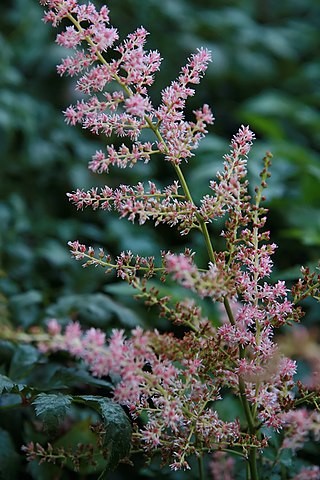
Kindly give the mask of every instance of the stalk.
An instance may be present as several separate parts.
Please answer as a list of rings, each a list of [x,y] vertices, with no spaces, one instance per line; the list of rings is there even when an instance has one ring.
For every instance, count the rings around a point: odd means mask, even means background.
[[[199,480],[205,480],[204,472],[203,461],[203,457],[201,456],[202,457],[198,457],[198,466],[199,476]]]

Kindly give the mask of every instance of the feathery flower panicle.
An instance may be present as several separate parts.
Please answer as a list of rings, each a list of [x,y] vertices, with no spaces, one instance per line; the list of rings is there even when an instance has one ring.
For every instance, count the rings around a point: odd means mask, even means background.
[[[197,223],[196,216],[196,207],[189,201],[185,201],[184,195],[179,194],[179,184],[177,182],[164,188],[161,192],[153,182],[149,182],[149,188],[147,191],[141,182],[140,182],[135,186],[120,185],[115,191],[108,186],[102,187],[98,193],[98,188],[93,188],[86,192],[79,189],[72,193],[68,193],[69,200],[76,205],[79,210],[85,207],[91,206],[94,210],[98,208],[110,211],[112,208],[118,212],[121,218],[127,217],[129,221],[134,222],[137,218],[140,225],[144,224],[147,220],[152,219],[155,221],[155,227],[161,223],[166,223],[170,226],[177,225],[182,234],[186,234]]]
[[[250,151],[255,135],[249,128],[242,125],[237,134],[232,137],[230,153],[224,156],[224,169],[223,173],[217,172],[217,180],[210,181],[210,188],[214,191],[214,196],[207,195],[203,197],[200,212],[204,219],[211,222],[214,219],[225,215],[226,212],[235,212],[241,215],[242,210],[248,210],[249,207],[248,202],[250,198],[247,192],[248,181],[246,180],[247,170],[247,157]]]
[[[151,182],[145,184],[94,187],[86,191],[80,188],[66,195],[79,210],[86,207],[108,211],[115,210],[121,217],[141,225],[148,221],[175,227],[184,235],[195,229],[202,234],[207,248],[208,260],[204,268],[198,268],[196,254],[187,247],[183,253],[161,252],[159,260],[134,254],[130,251],[122,252],[114,259],[101,248],[88,247],[77,240],[68,242],[72,256],[87,266],[100,266],[130,284],[147,307],[158,307],[160,316],[183,328],[179,339],[172,334],[134,328],[128,338],[123,330],[113,330],[108,340],[101,330],[93,328],[83,331],[78,322],[70,322],[63,332],[55,318],[48,323],[48,334],[37,344],[44,354],[63,350],[85,363],[93,376],[118,378],[112,390],[113,400],[126,407],[134,424],[133,445],[151,457],[157,449],[173,471],[190,469],[189,456],[196,455],[199,459],[206,453],[221,449],[235,452],[247,461],[251,480],[257,480],[257,460],[260,451],[268,447],[268,439],[262,435],[261,426],[284,434],[283,448],[300,449],[311,431],[319,438],[319,414],[298,407],[304,400],[316,403],[314,395],[295,392],[296,362],[281,353],[274,339],[275,329],[298,320],[302,315],[297,303],[308,295],[319,298],[320,277],[303,268],[303,278],[292,288],[292,299],[284,281],[270,281],[276,245],[270,241],[270,233],[266,229],[267,209],[262,206],[271,164],[271,153],[266,153],[260,183],[250,195],[247,174],[247,161],[255,136],[248,126],[242,125],[231,141],[230,150],[224,157],[224,167],[209,184],[209,192],[196,205],[181,168],[194,156],[194,151],[214,120],[210,107],[206,104],[194,111],[194,122],[186,119],[186,101],[193,95],[211,60],[211,53],[203,47],[190,57],[176,79],[161,91],[161,105],[153,106],[149,92],[162,61],[159,51],[146,51],[145,46],[148,33],[142,26],[119,42],[119,31],[110,24],[109,9],[104,6],[98,11],[93,4],[79,5],[77,0],[41,0],[47,8],[44,20],[56,26],[66,21],[66,29],[57,35],[57,43],[72,51],[57,68],[60,75],[79,76],[76,87],[83,97],[64,111],[66,123],[82,126],[97,135],[126,137],[121,146],[107,145],[105,150],[97,150],[88,166],[95,173],[108,173],[111,167],[125,168],[161,158],[171,163],[178,179],[164,189]],[[244,413],[245,421],[220,419],[218,404],[226,395],[236,397]],[[232,478],[233,460],[223,452],[216,451],[209,467],[213,478]],[[162,295],[155,286],[147,282],[151,278],[165,282],[169,279],[185,288],[185,297],[176,301],[169,295]],[[201,301],[204,297],[224,308],[225,314],[220,324],[202,314]],[[218,218],[225,222],[221,235],[224,247],[215,252],[207,226]],[[316,468],[302,470],[294,479],[316,478],[320,471]],[[32,444],[27,449],[31,460],[37,455]],[[141,134],[147,129],[152,138],[145,141]]]
[[[182,458],[179,468],[185,468],[186,464],[184,458],[194,450],[194,441],[190,436],[190,429],[207,445],[223,445],[227,442],[239,440],[239,422],[223,422],[212,408],[206,406],[209,402],[218,401],[220,397],[215,381],[208,376],[203,361],[199,358],[187,358],[180,354],[187,348],[187,342],[180,342],[179,347],[170,359],[155,350],[159,339],[163,350],[164,342],[170,342],[171,337],[154,332],[145,332],[139,327],[132,330],[130,339],[126,339],[123,330],[114,330],[106,345],[104,333],[98,329],[92,328],[83,333],[78,323],[70,323],[63,334],[57,326],[55,319],[48,322],[48,331],[50,335],[46,342],[39,343],[39,348],[44,352],[66,351],[85,362],[95,376],[119,375],[120,379],[114,388],[114,400],[128,407],[134,419],[143,412],[147,412],[149,420],[141,432],[137,432],[136,441],[142,442],[146,451],[152,451],[155,446],[160,446],[170,450],[174,458],[178,451]],[[175,461],[173,469],[177,469],[179,462]]]
[[[209,263],[208,268],[205,272],[199,272],[198,267],[193,262],[191,257],[188,257],[183,254],[177,255],[169,254],[165,256],[165,265],[167,273],[171,274],[172,278],[184,287],[193,291],[201,298],[209,297],[213,301],[223,301],[223,298],[228,294],[232,296],[237,293],[232,284],[232,278],[226,267],[225,263],[221,262],[217,263],[218,264]]]
[[[43,19],[47,22],[52,22],[55,27],[65,18],[72,22],[73,26],[67,26],[65,31],[57,35],[57,43],[74,51],[72,55],[66,57],[58,67],[58,74],[81,75],[77,83],[77,89],[85,95],[100,94],[88,100],[83,99],[74,106],[69,106],[65,112],[66,121],[73,125],[79,123],[97,135],[102,133],[108,137],[114,134],[120,137],[127,136],[133,142],[132,153],[107,149],[108,155],[104,157],[102,152],[96,152],[90,165],[93,170],[99,173],[107,171],[110,165],[133,166],[139,158],[148,161],[153,153],[163,152],[166,159],[178,165],[193,155],[191,151],[197,147],[200,140],[207,132],[206,125],[213,123],[213,117],[208,105],[194,112],[196,122],[185,122],[183,112],[187,97],[193,95],[195,91],[187,84],[198,84],[204,74],[211,59],[210,51],[203,48],[189,58],[178,79],[163,91],[162,96],[163,104],[154,109],[147,91],[154,81],[154,74],[160,69],[161,57],[158,51],[146,51],[144,47],[148,33],[142,26],[118,45],[114,46],[119,37],[117,30],[109,24],[109,10],[104,6],[98,12],[93,5],[78,5],[76,1],[52,2],[42,2],[50,8]],[[147,127],[153,130],[159,125],[157,142],[148,145],[147,152],[143,155],[144,146],[139,140],[141,130]],[[104,52],[113,50],[113,57],[109,62],[103,57]],[[112,94],[104,90],[111,82],[116,90]],[[83,44],[88,47],[79,49]]]

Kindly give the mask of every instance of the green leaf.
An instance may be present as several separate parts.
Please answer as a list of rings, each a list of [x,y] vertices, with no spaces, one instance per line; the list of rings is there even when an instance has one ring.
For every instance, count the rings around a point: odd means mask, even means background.
[[[78,467],[79,468],[78,475],[86,475],[103,471],[107,467],[107,462],[103,457],[102,453],[98,454],[99,449],[98,444],[98,437],[91,429],[92,418],[88,417],[75,423],[68,432],[53,443],[53,448],[63,448],[67,451],[74,451],[78,448],[79,444],[88,445],[92,445],[94,448],[94,455],[95,465],[91,465],[86,459],[80,459]],[[71,459],[68,459],[65,465],[69,469],[74,471],[74,465]]]
[[[42,301],[42,293],[37,290],[32,290],[14,295],[9,299],[9,306],[12,312],[12,316],[24,326],[26,327],[34,323],[39,311],[40,305]]]
[[[109,308],[118,318],[121,323],[122,324],[126,326],[132,327],[137,325],[141,325],[141,320],[135,312],[131,309],[125,306],[120,302],[118,302],[112,299],[108,296],[107,295],[108,300]],[[131,296],[132,294],[132,288],[131,290]],[[119,282],[118,285],[119,287]]]
[[[8,377],[4,375],[0,374],[0,395],[3,393],[17,393],[21,391],[26,387],[22,384],[18,384],[13,381]]]
[[[86,370],[78,368],[73,368],[61,367],[55,372],[48,382],[51,388],[60,388],[73,386],[77,386],[81,383],[95,386],[108,388],[109,390],[113,387],[112,383],[105,380],[94,377]]]
[[[51,478],[59,478],[59,475],[61,475],[61,467],[56,465],[45,463],[40,464],[35,461],[31,461],[33,462],[28,462],[28,463],[26,467],[26,472],[30,475],[32,479],[37,480],[47,480]]]
[[[55,305],[51,306],[47,309],[47,315],[56,318],[68,318],[76,313],[81,323],[89,323],[95,326],[105,327],[115,315],[123,325],[131,327],[141,323],[140,319],[134,311],[122,305],[121,303],[114,300],[108,295],[100,293],[87,295],[70,295],[61,297]],[[104,288],[105,291],[112,293],[122,293],[122,289],[127,287],[126,294],[132,296],[134,289],[127,284],[118,282],[115,287],[115,290]]]
[[[18,473],[20,465],[20,457],[16,451],[12,440],[8,432],[0,428],[0,480],[14,480],[19,478]]]
[[[83,323],[92,324],[96,326],[104,327],[111,321],[113,313],[112,303],[107,295],[97,294],[86,294],[88,295],[80,294],[73,294],[60,297],[56,303],[48,308],[46,313],[50,317],[68,319],[72,316],[76,315],[80,322]]]
[[[291,450],[289,449],[283,449],[280,454],[279,459],[279,463],[283,465],[288,468],[289,468],[292,466],[293,458],[293,454]]]
[[[36,415],[40,417],[44,424],[46,429],[50,431],[54,430],[64,418],[68,412],[70,408],[72,400],[72,397],[68,395],[56,394],[50,394],[40,393],[32,403],[35,407]]]
[[[0,393],[1,395],[4,391],[9,392],[10,392],[15,385],[12,381],[12,380],[7,377],[4,375],[0,375]]]
[[[114,470],[121,459],[125,458],[129,454],[131,443],[131,425],[129,419],[120,405],[108,398],[96,396],[88,395],[84,396],[74,397],[74,400],[77,400],[93,408],[98,411],[102,418],[105,431],[105,446],[109,452],[106,470]]]
[[[33,369],[36,365],[41,355],[38,349],[37,349],[31,345],[18,345],[16,348],[10,365],[9,376],[15,379],[22,379],[26,377]]]

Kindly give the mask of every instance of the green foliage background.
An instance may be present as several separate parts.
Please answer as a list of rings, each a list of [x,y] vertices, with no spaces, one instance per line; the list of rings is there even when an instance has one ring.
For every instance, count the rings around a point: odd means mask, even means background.
[[[164,183],[170,182],[171,166],[154,163],[128,171],[114,170],[109,178],[101,178],[87,171],[87,163],[92,153],[105,144],[78,128],[67,127],[60,112],[76,100],[73,80],[59,78],[54,69],[64,52],[54,42],[54,31],[41,22],[42,11],[36,0],[1,1],[0,12],[0,124],[1,153],[0,174],[0,321],[27,328],[53,316],[63,321],[78,319],[84,324],[108,329],[116,325],[127,328],[136,323],[163,328],[154,315],[132,300],[126,288],[96,269],[83,270],[77,262],[71,261],[66,242],[77,238],[83,243],[105,245],[113,255],[125,249],[148,255],[166,248],[179,251],[184,241],[171,229],[134,226],[109,214],[88,211],[77,212],[68,203],[65,193],[79,187],[85,188],[106,183],[114,185],[158,178]],[[275,275],[289,280],[296,277],[300,263],[314,265],[319,257],[320,235],[320,130],[319,51],[320,5],[317,0],[161,0],[110,0],[111,19],[123,36],[142,24],[150,31],[149,46],[159,50],[164,60],[153,95],[155,102],[159,100],[159,92],[175,78],[186,59],[197,47],[204,46],[212,50],[214,62],[189,105],[190,111],[205,102],[211,104],[217,120],[195,158],[185,170],[196,199],[207,192],[208,181],[221,166],[223,153],[227,151],[230,138],[240,125],[249,123],[258,137],[250,159],[250,174],[253,182],[257,178],[264,150],[271,150],[274,157],[268,197],[272,238],[278,245]],[[26,436],[28,415],[22,412],[14,417],[14,422],[0,420],[0,442],[6,443],[10,451],[17,453]],[[13,347],[2,341],[0,355],[1,373],[16,372],[25,365]],[[197,250],[200,263],[206,260],[201,240],[195,235],[187,239],[188,244]],[[34,479],[51,478],[49,473],[29,468],[27,475]],[[319,310],[312,308],[308,322],[313,326],[319,320]],[[12,479],[22,477],[16,462],[10,475]],[[28,371],[22,371],[21,379],[28,377]],[[74,478],[71,472],[62,478]],[[13,441],[5,440],[11,432]]]

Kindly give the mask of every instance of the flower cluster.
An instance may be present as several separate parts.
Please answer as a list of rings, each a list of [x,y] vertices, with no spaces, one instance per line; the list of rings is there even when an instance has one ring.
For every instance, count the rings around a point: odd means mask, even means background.
[[[165,264],[167,273],[171,274],[172,278],[184,287],[193,291],[201,298],[208,297],[213,301],[223,301],[223,298],[227,295],[234,296],[236,292],[234,285],[232,273],[227,269],[224,261],[216,259],[215,264],[209,262],[207,271],[200,272],[198,268],[191,257],[184,254],[175,255],[173,254],[167,254],[165,257]]]
[[[195,451],[195,444],[211,449],[220,445],[242,443],[239,421],[225,422],[220,419],[213,406],[220,398],[219,389],[208,371],[208,359],[194,358],[190,353],[190,347],[194,348],[197,338],[193,335],[179,341],[170,335],[160,335],[157,331],[145,332],[137,326],[131,333],[131,339],[125,339],[123,330],[114,330],[106,345],[104,332],[93,328],[82,333],[79,323],[70,323],[63,334],[57,321],[53,319],[48,323],[49,338],[44,342],[39,342],[39,348],[45,353],[63,350],[84,361],[95,376],[110,376],[118,379],[113,392],[114,400],[127,407],[134,420],[145,411],[148,415],[148,421],[142,430],[135,430],[135,441],[142,443],[146,451],[151,451],[155,448],[161,448],[163,456],[172,459],[172,469],[189,468],[186,458]],[[203,343],[204,351],[208,352],[208,345]],[[165,355],[166,350],[170,352],[170,356]]]
[[[283,413],[283,417],[285,428],[285,436],[281,448],[289,448],[294,451],[301,449],[306,442],[309,436],[312,435],[315,441],[319,443],[320,437],[320,412],[314,411],[308,411],[305,407],[294,411],[290,411]]]
[[[118,45],[114,45],[119,37],[117,30],[109,24],[109,10],[104,5],[98,12],[93,4],[79,6],[76,0],[59,1],[49,0],[40,2],[50,8],[45,15],[44,20],[56,26],[65,18],[72,22],[72,26],[68,26],[65,31],[57,35],[57,44],[73,50],[74,54],[65,58],[58,68],[59,74],[82,75],[77,83],[77,90],[91,97],[87,100],[83,99],[74,106],[69,106],[65,112],[66,121],[74,125],[79,122],[86,128],[97,134],[102,133],[108,137],[115,134],[121,137],[126,136],[135,142],[131,151],[123,144],[117,151],[112,144],[107,149],[107,155],[99,149],[93,157],[90,167],[100,173],[108,170],[110,165],[126,166],[135,164],[137,160],[149,161],[151,155],[163,151],[167,160],[178,164],[192,156],[192,152],[206,132],[206,125],[213,123],[213,116],[207,104],[195,112],[195,122],[185,121],[183,112],[187,98],[195,93],[189,85],[198,84],[211,60],[210,51],[200,48],[197,53],[190,57],[186,66],[182,68],[180,77],[162,92],[162,104],[157,108],[153,107],[147,90],[154,83],[154,73],[159,70],[161,63],[160,53],[156,51],[146,51],[144,47],[148,33],[143,27],[139,28]],[[157,141],[153,143],[138,141],[142,129],[150,128],[154,131],[157,127]],[[110,52],[113,48],[113,59],[107,61],[103,55],[106,51]],[[112,84],[113,93],[103,92],[108,84]],[[80,49],[82,43],[87,45],[87,49]]]
[[[242,125],[236,135],[234,135],[230,145],[231,149],[230,153],[224,156],[224,169],[223,173],[217,172],[217,180],[210,181],[210,187],[215,196],[207,195],[202,199],[201,214],[206,221],[211,221],[216,218],[222,216],[227,212],[237,212],[240,217],[242,212],[248,210],[248,201],[250,198],[247,193],[248,180],[246,180],[247,170],[246,166],[247,160],[255,135],[249,128]]]
[[[149,188],[146,192],[142,182],[134,187],[125,185],[120,185],[116,190],[106,186],[99,191],[96,187],[86,192],[79,189],[72,193],[68,193],[69,200],[76,205],[79,210],[90,205],[93,209],[111,210],[112,206],[120,215],[120,218],[127,217],[129,221],[134,222],[137,217],[140,225],[144,224],[147,220],[151,219],[155,220],[155,226],[161,223],[165,223],[171,226],[177,225],[182,234],[187,234],[191,228],[197,226],[196,211],[195,205],[191,201],[186,201],[184,196],[178,194],[179,186],[178,181],[162,190],[164,191],[159,190],[153,182],[149,182]]]
[[[155,258],[133,255],[131,251],[120,253],[114,261],[101,248],[98,253],[77,241],[69,241],[72,256],[88,265],[101,266],[131,284],[149,308],[157,304],[162,316],[185,328],[180,336],[135,328],[128,339],[122,330],[114,330],[108,341],[102,331],[92,328],[84,333],[78,323],[70,323],[63,333],[55,319],[48,324],[49,336],[38,345],[46,353],[64,350],[84,362],[95,376],[108,376],[114,380],[113,399],[128,409],[134,423],[134,442],[151,456],[156,449],[173,470],[189,468],[188,457],[220,449],[235,449],[248,462],[251,480],[257,480],[257,452],[269,444],[261,431],[262,426],[285,431],[284,448],[300,449],[309,431],[318,429],[319,418],[296,408],[303,401],[295,402],[294,377],[297,363],[282,355],[274,339],[275,328],[300,320],[301,310],[296,304],[308,295],[319,297],[319,278],[304,269],[304,277],[293,289],[292,299],[284,281],[270,281],[273,264],[271,258],[276,248],[265,229],[267,210],[262,206],[271,164],[271,153],[265,155],[260,184],[251,196],[247,176],[247,159],[255,136],[248,126],[242,125],[231,141],[230,152],[224,156],[224,169],[210,182],[209,191],[196,205],[182,171],[183,162],[187,162],[214,120],[210,108],[206,105],[194,112],[194,121],[185,120],[186,100],[193,95],[211,60],[210,52],[202,48],[190,57],[176,80],[162,90],[160,106],[153,106],[148,92],[161,63],[159,51],[145,51],[147,33],[142,26],[116,46],[119,37],[117,29],[110,25],[108,8],[104,6],[99,11],[90,3],[80,6],[76,0],[41,0],[48,8],[44,19],[55,26],[65,19],[72,24],[56,37],[58,44],[71,49],[73,54],[64,59],[58,69],[59,74],[80,75],[76,88],[84,97],[65,111],[66,121],[73,125],[79,123],[94,133],[128,138],[121,146],[108,145],[105,151],[97,150],[88,166],[96,173],[108,172],[111,166],[132,167],[140,160],[145,163],[160,158],[170,162],[178,178],[173,184],[160,190],[153,181],[145,185],[94,188],[68,193],[69,200],[79,208],[116,210],[120,217],[143,224],[148,220],[175,226],[185,235],[195,228],[202,234],[209,258],[204,268],[198,268],[194,253],[188,247],[183,253],[161,252],[161,264],[157,267]],[[246,422],[225,421],[219,418],[217,404],[225,393],[240,401]],[[164,282],[169,278],[184,287],[187,295],[176,303],[168,296],[161,296],[155,287],[148,288],[150,277],[157,277]],[[205,297],[225,309],[225,319],[218,326],[214,318],[203,317],[199,302]],[[215,252],[207,227],[218,218],[225,223],[221,234],[225,247]],[[213,458],[211,469],[213,478],[218,478],[224,465],[232,466],[229,457],[220,451]],[[303,470],[295,479],[305,478]],[[198,301],[188,297],[189,291]],[[307,471],[316,475],[317,469]]]

